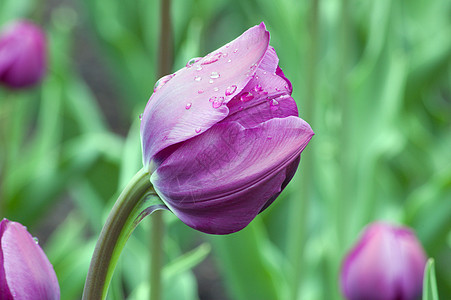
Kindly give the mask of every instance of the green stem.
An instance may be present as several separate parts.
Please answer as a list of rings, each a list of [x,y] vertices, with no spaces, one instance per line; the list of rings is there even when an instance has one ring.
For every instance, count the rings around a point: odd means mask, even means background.
[[[127,240],[140,221],[147,215],[156,210],[165,209],[165,207],[156,195],[150,182],[148,173],[142,169],[135,175],[120,195],[110,213],[97,242],[93,255],[85,284],[82,300],[98,300],[106,298],[108,287],[121,252],[124,247]]]
[[[161,212],[157,212],[152,216],[151,243],[151,266],[150,279],[151,285],[150,300],[159,300],[162,298],[161,279],[161,273],[163,262],[163,247],[164,227],[164,223]]]
[[[298,300],[299,288],[302,284],[303,277],[302,276],[305,263],[303,254],[306,238],[308,218],[309,202],[312,195],[313,177],[313,166],[314,160],[313,153],[306,151],[302,156],[300,167],[302,171],[301,184],[302,199],[299,201],[293,201],[292,206],[291,224],[290,225],[291,231],[289,245],[289,256],[292,269],[290,288],[290,299]],[[307,74],[306,101],[303,105],[302,116],[308,122],[313,123],[314,113],[314,104],[316,100],[317,72],[318,51],[319,47],[319,0],[312,0],[309,19],[309,29],[310,43]]]

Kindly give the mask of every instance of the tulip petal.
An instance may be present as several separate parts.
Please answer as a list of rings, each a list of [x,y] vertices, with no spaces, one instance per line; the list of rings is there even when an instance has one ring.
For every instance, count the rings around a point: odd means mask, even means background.
[[[250,128],[255,126],[260,123],[273,118],[283,118],[289,116],[298,116],[298,110],[295,102],[291,96],[291,83],[286,79],[278,65],[278,58],[274,49],[270,47],[261,62],[252,79],[244,89],[228,103],[230,112],[227,121],[237,121],[245,127]]]
[[[203,134],[185,142],[168,157],[151,176],[151,180],[158,194],[170,209],[187,225],[203,232],[215,234],[228,234],[242,229],[260,212],[267,202],[272,200],[273,196],[281,192],[282,186],[286,184],[287,177],[292,176],[293,162],[296,161],[311,138],[313,133],[309,125],[301,119],[296,117],[270,119],[254,128],[246,128],[236,122],[221,122]]]
[[[1,251],[2,247],[1,244],[1,240],[0,238],[0,299],[9,300],[13,300],[13,298],[10,292],[7,284],[4,266],[4,262],[3,251]],[[0,236],[3,236],[3,234],[6,228],[6,225],[8,221],[4,220],[0,223]]]
[[[60,292],[56,276],[52,266],[41,248],[36,243],[32,237],[21,224],[14,222],[8,222],[5,230],[1,239],[1,246],[3,254],[3,264],[7,283],[11,292],[15,299],[32,300],[47,299],[45,300],[59,299]]]
[[[223,119],[230,113],[226,104],[246,86],[251,79],[256,67],[261,61],[268,48],[269,42],[269,34],[263,23],[246,31],[238,38],[188,67],[179,71],[155,92],[151,97],[144,111],[141,126],[141,134],[144,165],[152,172],[151,162],[160,151],[170,146],[196,136],[205,131]]]
[[[37,26],[27,21],[19,21],[11,24],[4,29],[0,37],[0,80],[12,88],[20,88],[29,86],[41,80],[45,72],[46,64],[46,40],[44,32]]]

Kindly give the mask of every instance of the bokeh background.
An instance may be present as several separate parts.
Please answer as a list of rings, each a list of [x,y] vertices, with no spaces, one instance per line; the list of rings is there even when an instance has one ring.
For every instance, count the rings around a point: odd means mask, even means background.
[[[376,220],[385,220],[413,227],[429,256],[435,259],[438,288],[442,300],[451,298],[451,2],[447,0],[364,1],[360,0],[263,1],[251,0],[171,0],[173,72],[183,67],[190,58],[203,56],[233,39],[250,27],[264,21],[271,34],[271,42],[280,57],[280,66],[292,82],[301,117],[310,123],[316,134],[302,155],[300,167],[294,179],[275,203],[241,232],[227,236],[209,236],[190,229],[168,212],[164,214],[166,226],[164,250],[166,259],[163,275],[165,299],[243,299],[341,299],[338,277],[341,260],[365,225]],[[64,300],[80,299],[93,248],[103,224],[120,190],[141,167],[141,151],[139,137],[139,115],[143,110],[157,79],[160,3],[155,0],[122,1],[118,0],[0,0],[0,26],[15,18],[29,18],[43,26],[48,35],[49,49],[48,75],[40,86],[24,91],[12,91],[0,86],[0,184],[1,216],[22,223],[37,237],[55,268]],[[148,294],[150,222],[146,219],[132,235],[122,255],[110,288],[109,299],[146,299]]]

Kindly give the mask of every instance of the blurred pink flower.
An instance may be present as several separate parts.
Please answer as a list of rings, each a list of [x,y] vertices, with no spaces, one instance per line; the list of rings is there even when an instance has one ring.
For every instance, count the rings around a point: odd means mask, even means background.
[[[357,243],[347,255],[343,263],[341,273],[341,288],[343,293],[348,300],[408,300],[421,299],[423,275],[427,257],[421,245],[411,229],[380,222],[376,222],[367,227]]]
[[[299,117],[296,104],[291,95],[293,87],[278,65],[279,59],[274,49],[269,44],[269,33],[263,23],[249,29],[238,38],[204,57],[190,60],[185,67],[173,74],[165,76],[158,81],[142,115],[141,134],[144,167],[152,174],[150,179],[157,193],[169,208],[187,225],[203,232],[215,234],[226,234],[238,231],[246,226],[262,211],[272,203],[292,178],[298,166],[301,153],[314,134],[309,125]]]
[[[0,299],[7,300],[56,300],[60,298],[60,291],[56,275],[52,266],[41,248],[27,231],[25,227],[18,223],[3,219],[0,224]]]
[[[20,20],[5,26],[0,33],[0,82],[13,89],[25,88],[33,85],[39,82],[45,74],[46,68],[46,40],[44,32],[36,25],[28,21]]]

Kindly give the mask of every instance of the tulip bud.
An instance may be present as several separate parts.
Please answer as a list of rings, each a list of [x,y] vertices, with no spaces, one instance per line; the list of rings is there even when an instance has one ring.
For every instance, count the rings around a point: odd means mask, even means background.
[[[359,240],[346,257],[343,263],[341,273],[341,289],[347,300],[410,300],[421,299],[423,275],[427,257],[413,231],[408,228],[380,222],[376,222],[367,227]]]
[[[56,300],[60,298],[60,292],[56,275],[53,268],[42,249],[28,232],[25,227],[18,223],[3,219],[0,223],[0,299],[11,300]]]
[[[298,166],[301,153],[313,136],[313,132],[309,125],[299,117],[296,103],[291,96],[292,85],[281,70],[276,52],[269,44],[269,33],[263,23],[251,28],[233,41],[202,58],[191,59],[184,68],[159,80],[156,85],[142,116],[141,134],[144,168],[152,174],[150,179],[157,193],[167,206],[186,224],[203,232],[215,234],[226,234],[241,230],[259,213],[271,204],[292,178]]]
[[[16,21],[4,27],[0,33],[0,82],[13,89],[25,88],[33,85],[39,82],[45,74],[46,64],[46,41],[44,32],[37,26],[27,21]]]

